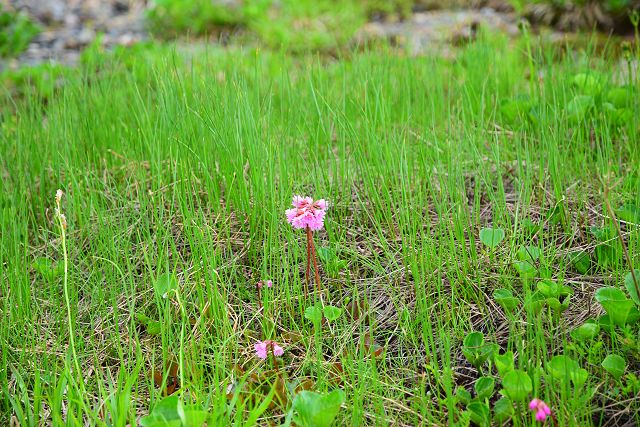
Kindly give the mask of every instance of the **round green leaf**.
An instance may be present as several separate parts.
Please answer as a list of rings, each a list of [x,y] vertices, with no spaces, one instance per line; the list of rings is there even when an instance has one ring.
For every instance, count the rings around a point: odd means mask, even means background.
[[[159,297],[166,298],[168,297],[170,291],[176,290],[178,287],[178,282],[176,276],[170,273],[167,273],[162,275],[157,278],[154,284],[154,288],[156,293]]]
[[[573,84],[582,94],[593,96],[597,96],[602,91],[603,85],[602,77],[593,73],[579,73],[574,76],[573,80]]]
[[[583,385],[586,381],[588,377],[588,372],[584,369],[582,369],[576,361],[565,355],[559,355],[553,357],[547,365],[547,370],[553,378],[563,383],[567,383],[570,381],[577,387]]]
[[[194,405],[184,405],[179,399],[177,395],[173,395],[165,398],[158,402],[149,415],[140,419],[140,426],[145,427],[180,427],[185,425],[191,427],[199,427],[204,424],[208,416],[206,412]]]
[[[483,228],[479,234],[480,241],[485,245],[491,248],[493,248],[502,242],[505,236],[504,230],[497,228]]]
[[[305,318],[315,323],[319,323],[322,321],[322,317],[323,313],[322,308],[320,305],[316,304],[317,305],[311,306],[306,308],[304,314]]]
[[[342,309],[337,307],[331,306],[325,306],[324,309],[324,314],[328,321],[334,321],[338,319],[341,315],[342,313]]]
[[[513,296],[512,292],[509,290],[500,288],[502,289],[497,289],[493,292],[493,296],[497,303],[501,305],[505,310],[512,310],[516,308],[519,303],[519,299]]]
[[[515,261],[514,266],[520,275],[525,278],[530,278],[535,277],[538,273],[537,268],[529,261]]]
[[[329,427],[333,422],[346,398],[344,391],[337,389],[327,394],[321,394],[305,390],[297,394],[293,402],[292,408],[296,413],[294,420],[298,425],[320,427]]]
[[[602,361],[601,365],[606,371],[616,379],[619,379],[624,373],[626,369],[626,362],[624,358],[616,354],[610,354]]]
[[[627,324],[632,325],[636,323],[636,322],[640,320],[640,311],[637,307],[632,307],[632,309],[630,310],[628,315],[626,321]]]
[[[546,279],[540,281],[537,285],[538,291],[544,296],[548,298],[557,298],[560,293],[560,289],[557,283],[551,280]]]
[[[507,398],[501,398],[495,403],[494,408],[494,417],[497,421],[501,423],[512,417],[514,412],[513,403]]]
[[[472,421],[479,426],[490,426],[490,411],[489,407],[485,402],[474,401],[468,404],[466,409],[470,412]]]
[[[514,355],[512,351],[509,351],[501,355],[496,355],[494,359],[496,367],[500,376],[503,378],[506,374],[514,369]]]
[[[150,320],[147,324],[147,332],[151,335],[156,335],[160,334],[161,330],[161,323],[158,321]]]
[[[527,373],[521,370],[512,370],[504,376],[502,383],[507,396],[514,401],[524,401],[531,392],[533,388],[531,379]]]
[[[600,331],[600,327],[597,323],[592,321],[593,322],[586,322],[582,325],[571,332],[571,335],[574,340],[581,342],[591,340],[597,336]]]
[[[640,297],[637,292],[637,289],[634,282],[632,273],[628,272],[625,276],[624,282],[627,290],[632,300],[638,305],[640,305]],[[638,286],[640,286],[640,270],[634,270],[636,280],[638,280]]]
[[[595,294],[595,298],[602,306],[609,316],[611,322],[615,325],[621,326],[625,324],[629,313],[634,304],[632,300],[628,299],[624,293],[620,289],[613,287],[605,287],[597,290]]]
[[[522,261],[535,261],[539,259],[541,254],[540,249],[536,246],[521,246],[516,255],[517,258]]]
[[[476,393],[476,397],[481,400],[490,398],[493,393],[495,384],[494,378],[490,377],[481,377],[475,382],[474,389]]]
[[[565,109],[568,119],[573,122],[580,122],[585,120],[588,116],[590,112],[594,105],[594,101],[592,96],[586,95],[578,95],[568,102]]]
[[[625,87],[617,87],[608,91],[606,99],[616,107],[621,108],[628,106],[633,99],[632,91],[631,88]]]
[[[587,274],[591,267],[591,261],[590,257],[588,253],[584,251],[578,251],[570,253],[569,257],[572,264],[577,271],[582,274]]]
[[[463,342],[464,347],[471,348],[476,348],[481,346],[484,342],[484,335],[480,332],[470,332],[465,338]]]
[[[463,404],[463,405],[467,405],[471,400],[472,398],[471,393],[464,388],[460,386],[459,385],[456,389],[455,395],[459,402]]]

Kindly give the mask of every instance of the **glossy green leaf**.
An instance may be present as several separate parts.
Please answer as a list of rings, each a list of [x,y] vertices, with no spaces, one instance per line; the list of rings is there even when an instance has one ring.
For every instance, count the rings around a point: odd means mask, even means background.
[[[514,411],[513,404],[508,398],[500,398],[495,404],[493,410],[495,420],[501,423],[506,421],[513,416]]]
[[[490,411],[489,407],[486,403],[478,401],[472,401],[467,405],[467,409],[471,416],[471,421],[478,425],[482,427],[490,425]]]
[[[551,280],[546,279],[540,281],[537,285],[537,289],[544,297],[549,298],[557,298],[560,294],[560,290],[559,285],[555,282]]]
[[[537,233],[542,228],[538,224],[533,222],[530,218],[526,218],[522,221],[521,226],[527,237],[531,237]]]
[[[512,351],[509,351],[505,353],[495,356],[494,361],[499,374],[503,379],[506,374],[514,369],[514,355]]]
[[[492,355],[496,346],[493,344],[485,343],[483,334],[479,332],[472,332],[465,337],[462,350],[463,354],[469,361],[472,364],[477,368],[484,364],[488,358]]]
[[[601,365],[606,371],[616,379],[619,379],[625,373],[627,365],[625,360],[622,356],[615,354],[610,354],[602,361]]]
[[[582,386],[586,381],[588,377],[588,373],[585,369],[581,368],[576,361],[565,355],[559,355],[553,357],[547,365],[547,370],[552,377],[557,380],[566,384],[570,381],[577,387]]]
[[[178,287],[178,282],[176,276],[172,274],[168,273],[159,276],[156,280],[154,284],[154,288],[157,295],[162,298],[167,298],[170,292],[176,290]]]
[[[532,278],[538,276],[538,271],[536,267],[529,261],[514,261],[514,267],[523,278]]]
[[[621,260],[622,252],[619,245],[605,244],[601,244],[596,247],[594,252],[598,265],[603,268],[615,268]]]
[[[157,403],[150,414],[140,419],[140,426],[145,427],[199,427],[203,426],[208,416],[206,412],[194,405],[184,405],[179,399],[177,395],[173,395],[163,399]]]
[[[576,96],[566,104],[565,110],[567,115],[567,119],[572,122],[577,123],[586,120],[589,116],[594,106],[594,101],[592,96],[586,95],[579,95]]]
[[[476,393],[476,397],[481,400],[487,399],[491,397],[493,393],[495,384],[494,378],[490,377],[481,377],[477,379],[474,385],[474,389]]]
[[[575,88],[581,93],[590,97],[598,96],[601,92],[604,84],[602,76],[589,72],[591,73],[580,73],[575,75],[572,81]]]
[[[632,300],[638,305],[640,305],[640,297],[637,291],[636,284],[634,281],[634,277],[630,271],[625,275],[624,282],[625,286]],[[635,279],[639,282],[637,284],[640,288],[640,270],[636,269],[634,271],[635,275]]]
[[[320,323],[322,321],[323,313],[322,307],[318,304],[306,308],[304,313],[304,317],[309,320],[316,324]]]
[[[614,325],[621,326],[625,324],[629,313],[634,304],[632,300],[628,299],[620,289],[613,287],[605,287],[597,290],[595,294],[595,298],[608,314],[611,321]]]
[[[591,259],[588,253],[584,251],[578,251],[576,252],[572,252],[569,256],[570,262],[579,273],[583,274],[587,274],[591,267]]]
[[[496,289],[493,293],[493,297],[499,305],[500,305],[506,310],[512,310],[516,308],[519,304],[519,299],[513,296],[512,291],[505,289]]]
[[[320,259],[323,263],[328,264],[332,262],[336,257],[336,252],[333,248],[329,247],[320,247],[318,248],[317,249],[317,254]]]
[[[480,241],[485,245],[491,248],[495,247],[502,242],[505,236],[504,230],[499,228],[483,228],[479,234]]]
[[[632,307],[627,317],[626,322],[629,326],[634,324],[640,320],[640,310],[636,307]]]
[[[458,386],[456,389],[455,395],[458,401],[464,405],[466,405],[471,401],[472,397],[471,393],[464,388],[465,387]]]
[[[506,395],[512,400],[517,402],[525,400],[531,392],[533,388],[531,379],[527,373],[521,370],[512,370],[506,374],[503,378],[502,384]]]
[[[332,322],[333,321],[337,320],[342,314],[342,309],[337,307],[331,306],[325,306],[323,310],[324,310],[324,315],[327,319],[327,320]]]
[[[521,261],[528,261],[533,262],[539,259],[541,255],[541,251],[538,246],[534,246],[528,245],[530,246],[523,246],[519,248],[516,255],[517,259]]]
[[[321,394],[310,391],[302,391],[295,396],[292,407],[295,413],[294,419],[295,423],[303,427],[329,427],[333,422],[346,398],[345,393],[341,390],[337,389],[327,394]]]
[[[611,103],[618,108],[622,108],[626,107],[630,105],[633,98],[633,90],[628,87],[617,87],[612,89],[607,92],[606,100]]]
[[[600,326],[596,322],[592,321],[590,322],[586,322],[582,325],[571,332],[571,335],[574,340],[581,342],[588,341],[593,339],[597,336],[600,331]]]
[[[525,300],[524,305],[527,310],[528,311],[534,314],[536,314],[540,312],[546,302],[546,299],[540,293],[536,292],[529,295]]]
[[[151,335],[156,335],[160,334],[161,330],[161,322],[151,320],[147,325],[147,332]]]
[[[521,123],[525,117],[528,117],[528,115],[535,103],[528,95],[520,95],[510,99],[505,99],[501,101],[499,110],[502,117],[510,125]]]

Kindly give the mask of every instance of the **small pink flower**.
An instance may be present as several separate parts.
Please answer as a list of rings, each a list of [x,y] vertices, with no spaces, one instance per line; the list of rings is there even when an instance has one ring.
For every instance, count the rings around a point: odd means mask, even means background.
[[[260,281],[257,283],[257,287],[260,289],[264,287],[262,286],[267,286],[265,287],[270,288],[273,286],[273,282],[270,280],[266,280],[264,281]]]
[[[322,229],[324,225],[324,218],[326,213],[326,209],[328,205],[326,201],[322,199],[315,201],[310,197],[294,196],[293,199],[292,204],[294,208],[286,210],[287,221],[295,228],[300,229],[305,229],[308,227],[314,231]]]
[[[256,356],[262,359],[267,359],[267,358],[271,349],[273,352],[274,356],[283,356],[284,352],[283,348],[278,345],[275,341],[269,340],[260,341],[254,345]]]
[[[541,422],[545,421],[547,417],[551,415],[551,410],[547,404],[543,401],[539,399],[535,398],[529,403],[529,409],[536,412],[535,416],[537,421]]]

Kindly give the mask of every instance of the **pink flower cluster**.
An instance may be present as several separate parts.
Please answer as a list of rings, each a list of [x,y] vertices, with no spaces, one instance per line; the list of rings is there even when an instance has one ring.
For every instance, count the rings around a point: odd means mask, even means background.
[[[529,403],[529,409],[536,412],[535,416],[537,421],[541,422],[545,421],[547,417],[551,415],[551,410],[547,404],[543,401],[539,399],[535,398]]]
[[[262,359],[267,359],[268,355],[272,349],[274,356],[282,356],[284,352],[283,348],[274,341],[270,340],[266,340],[264,341],[260,341],[254,345],[256,356]]]
[[[324,225],[324,218],[326,213],[327,203],[323,198],[315,201],[310,197],[294,196],[292,202],[293,208],[286,210],[287,221],[295,228],[300,229],[304,229],[308,228],[314,231],[322,229]]]
[[[262,286],[267,286],[265,287],[270,288],[273,286],[273,282],[270,280],[266,280],[264,281],[260,281],[257,283],[257,287],[260,289],[264,287]]]

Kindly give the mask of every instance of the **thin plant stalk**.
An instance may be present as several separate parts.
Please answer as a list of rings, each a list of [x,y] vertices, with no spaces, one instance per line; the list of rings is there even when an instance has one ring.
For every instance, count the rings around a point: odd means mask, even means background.
[[[616,229],[617,235],[622,247],[624,256],[627,263],[630,269],[631,275],[635,288],[637,296],[640,295],[640,289],[637,278],[635,274],[635,270],[628,252],[627,247],[624,241],[620,227],[614,212],[609,201],[609,192],[610,190],[607,184],[601,179],[604,189],[604,199],[605,205],[609,214],[613,221],[614,225]]]
[[[312,238],[311,231],[308,226],[306,230],[307,232],[307,256],[306,265],[305,278],[307,284],[304,289],[305,294],[305,298],[308,298],[308,289],[311,285],[310,273],[311,265],[311,256],[312,256],[311,252]]]
[[[81,371],[75,347],[74,332],[71,311],[68,282],[68,253],[66,243],[66,232],[67,224],[66,219],[61,210],[60,196],[56,196],[56,216],[61,234],[61,240],[63,259],[64,270],[63,281],[63,288],[67,314],[67,318],[69,338],[69,345],[71,349],[72,356],[76,373],[79,377],[80,388],[83,389],[83,384]]]
[[[257,291],[258,301],[259,310],[260,312],[263,308],[262,303],[261,288],[260,284],[257,284],[256,287]]]
[[[307,261],[307,280],[310,286],[310,264],[312,259],[314,268],[314,272],[317,289],[320,294],[321,290],[321,285],[318,266],[316,249],[313,241],[313,237],[311,229],[307,226],[306,230],[307,236],[307,252],[308,256]]]

